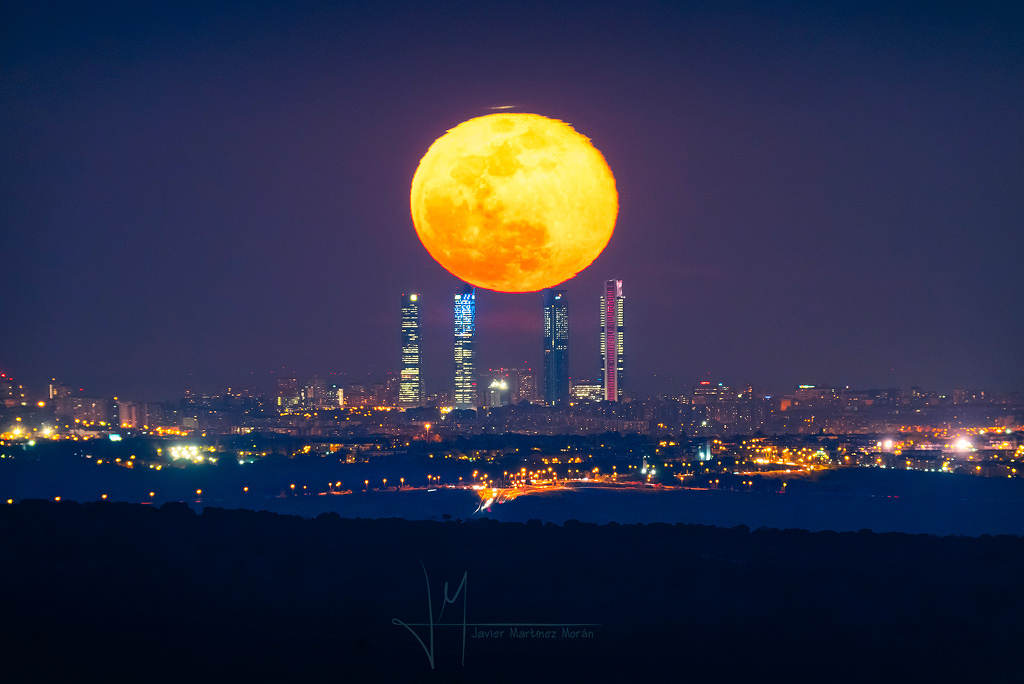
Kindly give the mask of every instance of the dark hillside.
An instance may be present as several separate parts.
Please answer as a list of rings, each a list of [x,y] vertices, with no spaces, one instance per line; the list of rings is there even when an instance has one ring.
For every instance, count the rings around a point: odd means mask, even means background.
[[[727,681],[750,677],[799,681],[1022,681],[1024,670],[1015,650],[1024,636],[1020,579],[1024,574],[1024,540],[1017,537],[937,537],[890,534],[731,529],[684,525],[551,524],[343,519],[331,513],[310,519],[239,510],[207,509],[199,516],[182,503],[154,507],[112,503],[28,502],[0,507],[0,547],[3,667],[16,680],[92,679],[92,674],[105,680],[292,681],[314,677],[340,681]],[[460,626],[435,627],[435,666],[432,672],[424,649],[393,617],[408,623],[427,623],[427,595],[422,562],[430,577],[434,617],[442,608],[445,581],[452,596],[466,572],[465,596],[446,606],[440,622],[469,622],[464,665]],[[534,628],[534,635],[510,637],[512,623],[598,624],[579,628]],[[475,623],[478,630],[505,630],[499,637],[472,638]],[[428,646],[429,627],[416,627]]]

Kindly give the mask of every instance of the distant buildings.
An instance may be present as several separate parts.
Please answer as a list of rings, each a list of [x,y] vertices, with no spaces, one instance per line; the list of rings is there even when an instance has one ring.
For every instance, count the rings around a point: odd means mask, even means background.
[[[538,399],[537,373],[530,369],[500,368],[498,369],[490,369],[482,375],[483,379],[482,386],[486,388],[486,393],[482,400],[483,405],[495,406],[499,404],[491,404],[491,388],[495,381],[498,381],[498,387],[503,382],[506,386],[507,395],[505,403],[513,403],[532,402]]]
[[[162,414],[162,405],[154,403],[145,403],[122,401],[117,401],[118,421],[121,428],[132,429],[147,429],[161,424]]]
[[[455,409],[475,409],[477,405],[477,388],[475,368],[475,289],[467,284],[461,292],[454,295],[454,311],[455,315],[454,332],[454,358],[455,362],[454,399]]]
[[[0,404],[8,408],[27,404],[24,388],[21,384],[16,383],[13,378],[5,374],[0,374]]]
[[[624,299],[621,280],[608,280],[601,298],[600,317],[600,335],[601,369],[605,401],[618,401],[622,396],[625,360],[624,341]]]
[[[116,403],[105,398],[90,398],[78,396],[72,396],[68,402],[69,418],[78,423],[99,425],[116,424],[116,421],[111,418],[117,418]]]
[[[283,378],[278,378],[276,384],[276,390],[275,403],[279,411],[285,411],[293,407],[298,406],[301,402],[301,394],[299,390],[298,379],[285,377]]]
[[[544,337],[543,355],[544,399],[548,405],[554,405],[568,401],[569,396],[568,341],[569,336],[567,295],[565,290],[545,289],[542,294]]]
[[[328,387],[325,381],[315,375],[300,393],[301,406],[308,409],[329,409],[338,408],[343,405],[344,394],[342,390],[335,386]]]
[[[530,369],[507,369],[508,377],[512,380],[511,391],[511,398],[514,403],[527,402],[532,402],[538,400],[538,374]]]
[[[732,388],[719,383],[715,384],[708,381],[703,381],[693,388],[692,405],[697,406],[713,405],[729,399],[733,394]]]
[[[976,404],[985,402],[985,392],[982,390],[977,390],[961,389],[954,389],[952,399],[954,404]]]
[[[735,434],[747,434],[761,427],[764,422],[766,409],[763,396],[756,395],[749,385],[739,388],[703,381],[694,387],[690,402],[693,429],[699,434],[723,434],[727,432]]]
[[[603,383],[573,383],[571,390],[571,396],[576,401],[601,401],[604,397],[604,388]]]
[[[409,407],[422,405],[424,395],[422,385],[421,362],[421,333],[418,294],[403,294],[401,308],[401,367],[398,397],[400,405]]]
[[[499,378],[494,378],[488,386],[487,395],[486,406],[491,407],[497,407],[504,406],[510,403],[509,396],[509,384],[507,380]]]
[[[49,386],[48,398],[51,402],[58,420],[67,419],[72,416],[72,407],[71,403],[72,393],[71,388],[53,378]]]

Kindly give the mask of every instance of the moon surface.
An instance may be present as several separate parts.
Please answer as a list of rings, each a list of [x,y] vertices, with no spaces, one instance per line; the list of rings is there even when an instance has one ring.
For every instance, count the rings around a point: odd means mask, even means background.
[[[429,253],[450,273],[478,287],[505,292],[531,292],[569,280],[593,262],[611,239],[619,209],[614,177],[602,154],[586,138],[564,122],[535,114],[503,112],[475,118],[459,124],[433,143],[420,162],[411,185],[411,211],[416,232]]]

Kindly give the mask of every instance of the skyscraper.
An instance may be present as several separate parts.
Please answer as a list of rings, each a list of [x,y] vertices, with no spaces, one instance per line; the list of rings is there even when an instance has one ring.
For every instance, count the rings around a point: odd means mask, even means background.
[[[401,309],[401,367],[399,385],[399,405],[410,407],[421,405],[423,398],[421,371],[421,359],[420,344],[421,336],[418,294],[403,294]]]
[[[277,378],[276,405],[279,411],[284,412],[300,403],[300,394],[298,385],[298,381],[295,377],[289,378],[281,378]]]
[[[567,401],[569,397],[568,346],[568,323],[567,296],[565,290],[544,289],[542,294],[544,329],[544,400],[549,406]]]
[[[477,405],[475,363],[475,289],[467,284],[460,293],[454,295],[455,322],[454,327],[454,347],[455,369],[454,403],[456,409],[475,409]]]
[[[624,299],[621,280],[607,280],[601,299],[601,310],[600,317],[601,337],[600,342],[602,374],[604,391],[604,401],[617,401],[621,398],[624,374]]]

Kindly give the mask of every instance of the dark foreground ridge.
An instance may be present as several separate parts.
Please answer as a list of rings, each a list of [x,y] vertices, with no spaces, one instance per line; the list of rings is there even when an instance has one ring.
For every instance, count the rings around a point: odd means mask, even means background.
[[[1017,537],[936,537],[920,535],[732,529],[687,525],[565,524],[342,519],[332,512],[312,519],[261,512],[208,508],[199,516],[183,503],[155,507],[131,504],[28,501],[0,507],[0,549],[4,681],[90,680],[297,681],[312,677],[342,682],[731,681],[754,676],[760,681],[1023,681],[1024,667],[1017,652],[1024,630],[1020,582],[1024,574],[1024,539]],[[434,627],[434,670],[428,661],[429,626],[415,627],[425,644],[392,620],[428,624],[425,568],[429,577],[435,622],[459,624]],[[444,606],[445,582],[454,603]],[[469,624],[463,649],[462,618]]]

